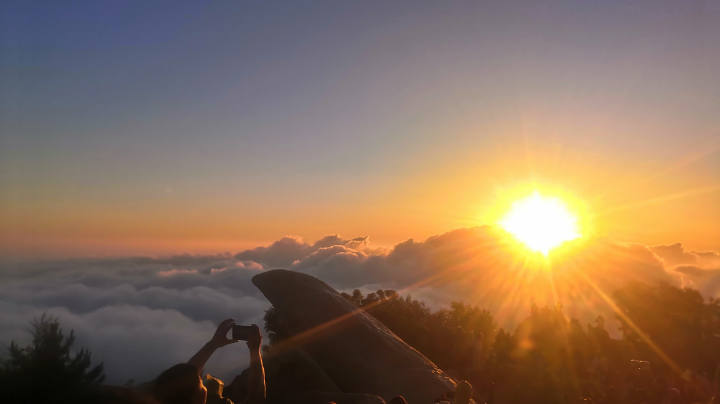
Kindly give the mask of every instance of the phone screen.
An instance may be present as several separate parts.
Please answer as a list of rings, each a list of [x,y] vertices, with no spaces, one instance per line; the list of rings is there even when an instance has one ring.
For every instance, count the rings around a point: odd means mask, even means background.
[[[249,336],[252,329],[252,327],[250,326],[234,325],[232,329],[232,338],[238,340],[242,340],[247,341]]]

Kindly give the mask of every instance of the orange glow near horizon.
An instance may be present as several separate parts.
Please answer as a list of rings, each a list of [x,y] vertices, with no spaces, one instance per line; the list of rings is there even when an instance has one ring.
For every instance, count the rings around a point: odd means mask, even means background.
[[[577,218],[559,198],[544,197],[538,191],[534,191],[531,195],[513,202],[510,208],[499,222],[500,226],[532,250],[547,256],[550,250],[564,243],[581,237],[577,223]]]
[[[514,203],[537,190],[542,196],[556,197],[566,205],[577,219],[577,234],[606,236],[616,240],[651,245],[667,245],[681,242],[686,249],[697,251],[717,251],[720,247],[719,207],[720,188],[706,174],[674,171],[655,176],[667,164],[654,161],[630,162],[591,151],[557,155],[549,146],[512,144],[467,151],[465,155],[452,154],[453,160],[434,159],[424,160],[418,171],[425,175],[390,174],[359,188],[333,183],[316,182],[306,187],[287,188],[288,198],[277,198],[260,193],[246,196],[238,187],[212,188],[203,184],[194,184],[171,191],[143,189],[120,194],[113,188],[93,188],[68,197],[59,191],[41,199],[29,188],[0,196],[0,259],[46,259],[76,257],[193,254],[236,252],[269,244],[285,236],[299,236],[311,243],[329,234],[338,234],[346,238],[369,235],[372,246],[390,248],[408,239],[421,240],[455,229],[498,224]],[[72,184],[59,183],[61,190],[72,189]]]

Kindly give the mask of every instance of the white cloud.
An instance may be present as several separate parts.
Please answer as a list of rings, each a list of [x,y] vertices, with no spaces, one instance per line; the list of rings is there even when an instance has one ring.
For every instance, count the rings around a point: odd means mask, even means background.
[[[29,321],[45,313],[59,317],[66,332],[74,328],[78,345],[91,349],[94,361],[104,361],[108,383],[122,383],[131,378],[137,381],[149,380],[165,368],[188,359],[213,335],[216,325],[223,319],[233,317],[238,324],[262,323],[262,315],[269,304],[249,281],[263,267],[258,264],[238,261],[230,257],[218,256],[196,257],[180,256],[166,259],[141,258],[108,260],[72,260],[3,267],[4,280],[0,288],[0,343],[7,345],[10,341],[29,342]],[[217,353],[209,362],[207,370],[228,378],[241,370],[248,360],[244,344],[228,346]]]
[[[297,237],[286,237],[268,246],[231,255],[183,255],[166,258],[83,259],[0,265],[0,343],[28,341],[29,321],[45,312],[59,317],[64,330],[75,329],[78,344],[90,349],[96,361],[104,361],[109,383],[124,383],[127,379],[146,380],[175,363],[186,360],[211,337],[217,324],[224,318],[233,317],[241,324],[262,323],[262,317],[269,304],[251,282],[252,276],[268,268],[283,267],[312,274],[339,290],[391,288],[424,300],[435,308],[458,299],[486,308],[495,314],[501,326],[508,326],[525,317],[532,302],[551,305],[558,300],[564,305],[566,314],[587,323],[599,313],[613,317],[603,297],[629,280],[660,281],[696,287],[706,296],[718,296],[720,289],[720,273],[713,264],[719,255],[713,252],[699,253],[684,250],[680,245],[649,247],[601,238],[580,239],[563,247],[573,252],[552,258],[552,268],[522,259],[506,235],[491,226],[456,230],[418,242],[409,239],[388,250],[370,248],[368,237],[345,240],[334,234],[311,244]],[[205,369],[229,380],[247,363],[246,348],[239,344],[222,349],[216,354]]]

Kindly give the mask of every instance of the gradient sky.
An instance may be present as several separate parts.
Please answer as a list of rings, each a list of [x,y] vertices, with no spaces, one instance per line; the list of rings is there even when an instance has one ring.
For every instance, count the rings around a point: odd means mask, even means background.
[[[0,257],[17,258],[235,251],[294,234],[313,240],[336,232],[346,237],[369,236],[375,245],[389,245],[411,237],[420,239],[461,227],[493,223],[508,201],[534,190],[566,197],[583,213],[588,230],[620,240],[656,244],[680,243],[693,250],[720,250],[720,4],[716,1],[532,1],[511,2],[370,1],[74,2],[4,1],[0,7]]]

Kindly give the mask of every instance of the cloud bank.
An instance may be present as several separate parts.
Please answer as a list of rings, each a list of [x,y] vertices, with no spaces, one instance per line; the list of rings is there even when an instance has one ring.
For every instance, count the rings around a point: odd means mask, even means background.
[[[197,256],[185,255],[163,258],[84,259],[0,265],[0,343],[6,346],[11,340],[27,343],[29,321],[45,312],[59,317],[66,332],[74,328],[78,345],[90,348],[95,361],[104,361],[108,382],[121,384],[130,379],[143,381],[151,379],[165,368],[186,360],[209,339],[219,321],[233,316],[239,324],[262,323],[262,317],[269,304],[249,280],[258,272],[273,268],[286,268],[311,274],[340,290],[391,288],[424,300],[435,308],[456,300],[482,306],[495,314],[500,326],[511,327],[528,314],[530,304],[546,305],[563,304],[566,314],[587,323],[599,313],[612,318],[606,299],[614,289],[633,279],[653,283],[660,281],[699,289],[707,297],[720,297],[720,253],[687,251],[679,244],[652,247],[618,242],[604,238],[583,238],[567,244],[547,261],[523,252],[507,234],[492,226],[456,230],[419,242],[408,240],[388,249],[372,249],[367,236],[348,240],[333,234],[311,244],[298,237],[285,237],[270,245],[235,254]],[[228,379],[245,367],[248,360],[245,345],[235,344],[218,351],[206,367],[206,371]]]

